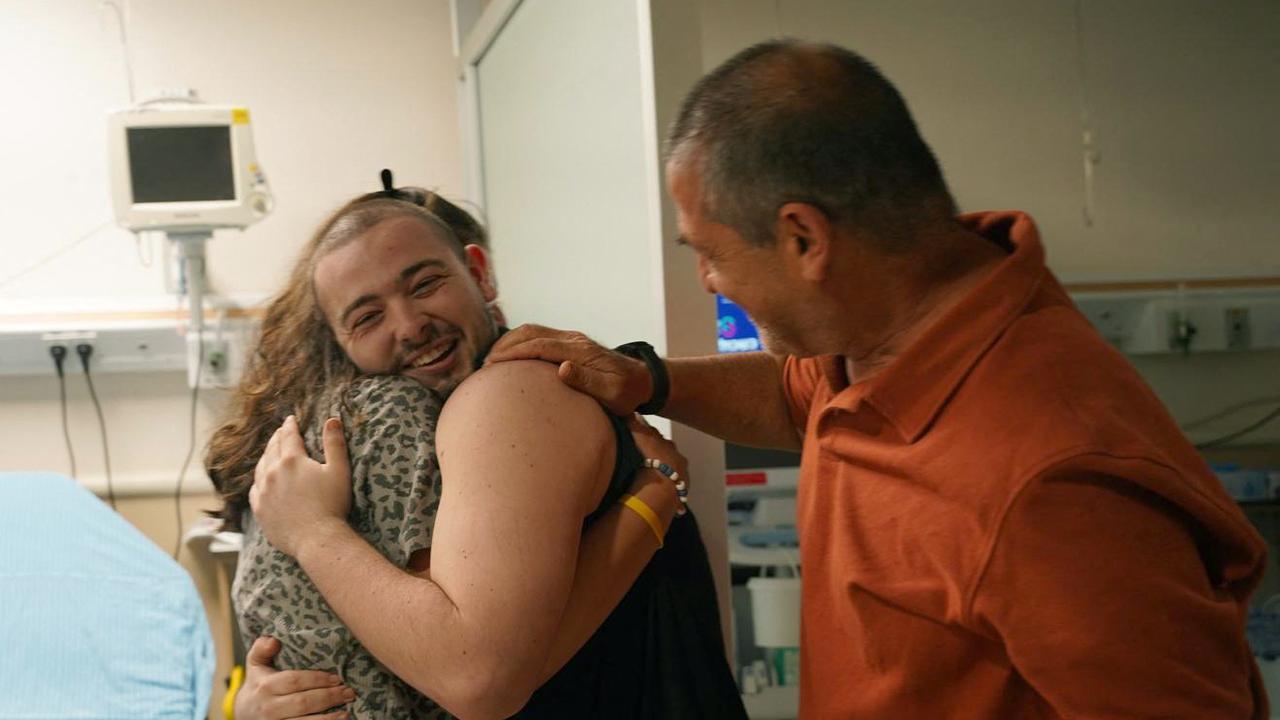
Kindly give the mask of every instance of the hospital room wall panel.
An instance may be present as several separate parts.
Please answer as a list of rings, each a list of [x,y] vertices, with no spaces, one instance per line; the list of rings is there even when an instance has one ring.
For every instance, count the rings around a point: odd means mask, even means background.
[[[225,294],[260,295],[276,289],[301,244],[327,211],[349,197],[376,188],[379,169],[393,167],[399,179],[457,194],[462,190],[449,0],[380,0],[364,3],[304,0],[201,2],[197,0],[120,0],[126,8],[137,100],[153,97],[163,90],[194,88],[206,102],[241,105],[250,109],[257,151],[275,193],[275,212],[245,232],[219,231],[208,249],[211,288]],[[131,235],[112,226],[106,167],[106,112],[129,105],[124,58],[112,12],[93,2],[34,3],[0,0],[0,66],[25,70],[0,74],[0,91],[9,110],[0,115],[1,204],[10,210],[0,245],[5,257],[0,279],[102,225],[108,225],[45,268],[0,288],[0,301],[59,301],[71,296],[88,301],[165,295],[161,263],[142,268]]]
[[[250,110],[258,152],[277,202],[269,218],[243,232],[219,231],[207,248],[211,292],[253,302],[277,291],[298,251],[326,213],[353,195],[377,189],[379,169],[394,168],[398,182],[425,185],[457,198],[463,192],[449,0],[275,0],[265,3],[248,0],[118,0],[126,13],[137,99],[150,98],[163,89],[194,87],[207,102],[243,105]],[[136,239],[113,225],[106,162],[106,114],[129,104],[124,58],[113,12],[100,2],[0,0],[0,96],[5,98],[0,128],[0,203],[6,223],[0,235],[0,326],[18,314],[113,313],[178,307],[178,298],[166,289],[163,238]],[[171,552],[177,531],[172,494],[188,445],[191,395],[183,372],[95,374],[106,423],[119,506],[125,517],[165,550]],[[36,469],[69,472],[61,428],[58,387],[51,368],[45,376],[0,378],[0,470]],[[96,491],[105,491],[101,440],[78,362],[72,357],[67,375],[68,419],[81,481]],[[184,481],[183,515],[187,526],[217,503],[201,468],[201,457],[227,392],[203,389],[197,402],[195,455]],[[183,553],[206,605],[220,656],[210,717],[218,718],[230,652],[224,589]],[[65,248],[58,256],[20,277],[12,276]],[[32,508],[32,512],[57,513],[57,508]]]
[[[190,444],[191,393],[183,372],[115,373],[94,376],[94,385],[101,403],[116,490],[123,495],[171,494]],[[0,470],[46,470],[71,474],[62,427],[57,381],[51,372],[47,377],[0,377],[0,437],[5,438]],[[107,490],[105,466],[98,420],[82,374],[77,368],[67,373],[67,425],[76,459],[77,477],[83,485],[102,495]],[[184,478],[184,488],[196,493],[213,491],[202,469],[203,448],[227,398],[227,391],[203,389],[196,399],[196,447],[192,462]]]
[[[211,293],[241,299],[265,298],[278,289],[299,249],[327,212],[353,195],[376,188],[379,169],[392,166],[399,181],[423,184],[456,196],[461,187],[454,60],[447,0],[380,0],[370,3],[288,0],[266,4],[241,0],[213,4],[189,0],[136,0],[124,3],[138,99],[151,97],[161,89],[192,87],[207,101],[240,104],[250,109],[258,152],[272,185],[277,207],[265,221],[242,232],[220,231],[208,247]],[[30,3],[0,0],[0,66],[26,70],[0,74],[0,95],[19,101],[0,114],[0,136],[21,141],[0,143],[0,192],[7,223],[0,243],[0,325],[12,314],[118,313],[140,306],[179,308],[179,298],[165,290],[164,238],[144,238],[140,254],[132,235],[113,226],[106,171],[105,114],[128,103],[125,65],[113,13],[98,3]],[[119,484],[140,482],[152,491],[167,478],[176,477],[186,446],[189,393],[180,373],[98,376]],[[52,365],[47,377],[0,377],[0,429],[24,441],[6,444],[0,467],[66,469]],[[101,474],[96,425],[74,357],[68,377],[72,434],[84,475],[95,485]],[[202,448],[220,399],[219,390],[201,392],[198,433]],[[66,251],[33,271],[11,280],[11,275],[66,247]],[[140,258],[154,239],[150,268]]]
[[[1275,207],[1280,203],[1280,145],[1272,138],[1280,119],[1280,99],[1270,90],[1280,84],[1280,6],[1268,0],[1204,1],[994,0],[701,0],[704,64],[709,69],[748,44],[779,35],[834,42],[856,49],[875,62],[904,93],[963,210],[1018,208],[1030,211],[1044,232],[1050,265],[1067,281],[1280,275]],[[1082,112],[1087,115],[1094,142],[1092,224],[1085,222],[1086,194]]]
[[[646,177],[644,168],[639,35],[634,2],[582,2],[522,2],[477,66],[485,197],[499,285],[505,299],[504,310],[513,324],[528,322],[583,329],[609,345],[661,334],[648,240],[649,221],[645,205]]]

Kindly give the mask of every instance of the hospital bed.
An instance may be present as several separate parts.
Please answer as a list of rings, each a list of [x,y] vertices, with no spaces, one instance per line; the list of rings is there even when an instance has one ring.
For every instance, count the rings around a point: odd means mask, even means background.
[[[67,477],[50,473],[0,473],[0,719],[57,718],[61,720],[154,719],[192,720],[206,718],[216,655],[202,602],[188,574],[164,552],[100,500]]]

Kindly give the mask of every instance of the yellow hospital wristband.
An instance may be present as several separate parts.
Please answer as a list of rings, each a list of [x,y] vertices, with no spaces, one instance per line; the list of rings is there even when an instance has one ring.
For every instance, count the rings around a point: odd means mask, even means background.
[[[660,521],[657,515],[649,505],[639,498],[630,494],[624,494],[622,497],[622,503],[633,511],[643,519],[650,527],[658,543],[659,550],[663,547],[664,543],[663,534]]]
[[[232,669],[228,679],[228,689],[224,697],[222,707],[224,716],[226,720],[234,720],[234,711],[235,699],[243,683],[245,671],[244,667],[240,665],[235,665]]]

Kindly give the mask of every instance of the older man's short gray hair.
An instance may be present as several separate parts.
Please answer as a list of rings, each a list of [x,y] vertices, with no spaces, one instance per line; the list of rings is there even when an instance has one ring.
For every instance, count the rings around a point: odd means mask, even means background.
[[[776,39],[743,50],[701,80],[686,99],[667,138],[667,160],[676,167],[691,163],[699,172],[706,213],[713,219],[733,228],[754,244],[773,244],[777,208],[788,202],[807,202],[819,208],[838,225],[863,230],[889,250],[909,250],[914,229],[955,215],[955,205],[933,153],[925,144],[900,94],[869,61],[844,48]]]

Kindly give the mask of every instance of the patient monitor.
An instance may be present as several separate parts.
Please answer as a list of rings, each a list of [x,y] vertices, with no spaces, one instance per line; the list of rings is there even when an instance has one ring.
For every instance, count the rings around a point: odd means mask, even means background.
[[[273,200],[255,153],[247,109],[197,104],[147,104],[109,115],[109,145],[111,184],[117,223],[132,231],[159,230],[180,232],[218,228],[243,228],[267,216]]]
[[[217,228],[244,228],[268,215],[273,203],[266,177],[256,159],[248,113],[245,108],[204,105],[191,97],[154,100],[108,115],[109,171],[117,223],[130,231],[163,231],[181,251],[183,286],[188,297],[190,320],[186,335],[188,346],[188,381],[193,387],[199,384],[205,355],[203,302],[205,273],[205,244]]]

